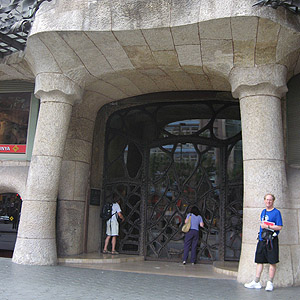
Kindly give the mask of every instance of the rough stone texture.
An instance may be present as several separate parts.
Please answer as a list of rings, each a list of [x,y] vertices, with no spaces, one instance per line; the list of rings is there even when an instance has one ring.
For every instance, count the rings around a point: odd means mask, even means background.
[[[280,12],[277,21],[260,18],[261,15],[272,16],[266,9],[252,9],[248,1],[240,1],[239,4],[228,1],[220,5],[215,1],[188,1],[184,3],[177,1],[116,1],[113,6],[109,1],[102,1],[99,5],[87,0],[77,1],[78,6],[71,8],[64,5],[64,1],[43,6],[38,14],[29,40],[33,45],[28,54],[28,61],[36,73],[55,71],[61,72],[81,86],[86,86],[87,89],[101,93],[114,100],[149,92],[183,89],[202,89],[231,90],[226,78],[233,66],[251,66],[269,63],[281,63],[287,65],[290,77],[293,73],[297,61],[299,34],[294,34],[293,28],[285,28],[287,21]],[[130,83],[132,76],[139,79],[138,69],[157,69],[166,64],[172,67],[174,72],[163,73],[153,87],[147,90],[147,82],[154,80],[150,75],[145,73],[145,80],[134,83],[135,89]],[[184,67],[200,52],[201,60],[195,59],[197,68],[191,73],[205,73],[210,81],[204,80],[199,85],[199,79],[186,80],[178,86],[176,73],[188,70]],[[106,19],[112,17],[112,28],[109,21],[107,26],[95,29],[92,25],[98,17]],[[175,58],[173,50],[176,45],[185,46],[180,50],[187,50],[185,58],[182,51],[178,53],[181,66]],[[132,70],[131,78],[123,79],[121,72]],[[190,46],[196,44],[202,45],[192,53]],[[55,10],[59,11],[53,24],[51,17]],[[67,24],[63,21],[72,14],[73,20]],[[114,81],[107,80],[106,76],[110,76],[115,73]],[[35,53],[41,47],[42,58]],[[293,17],[288,21],[292,24]],[[162,86],[161,81],[167,83]]]
[[[26,189],[26,199],[34,201],[36,200],[38,201],[42,200],[49,201],[56,201],[56,197],[60,175],[60,170],[62,158],[58,157],[46,156],[32,156],[28,177]]]
[[[25,58],[34,74],[54,72],[55,73],[60,73],[60,69],[56,62],[55,58],[51,54],[49,50],[39,38],[35,36],[31,37],[29,37],[26,46]],[[39,58],[38,60],[35,58]]]
[[[243,224],[247,224],[247,226],[243,226],[243,234],[242,232],[243,238],[243,243],[251,244],[255,244],[255,246],[257,242],[257,238],[259,230],[260,222],[260,215],[263,208],[263,206],[259,207],[250,208],[244,206],[243,211]],[[262,205],[263,200],[260,199],[260,204]]]
[[[79,162],[76,162],[75,179],[74,198],[74,200],[85,200],[87,195],[87,186],[90,174],[90,164],[83,163]]]
[[[34,80],[34,76],[31,69],[27,62],[24,58],[24,52],[22,51],[20,52],[14,53],[2,59],[0,59],[0,80],[9,80],[13,79],[20,80],[25,80],[31,82],[35,81]]]
[[[242,253],[239,268],[238,280],[244,282],[251,280],[248,275],[244,270],[250,267],[248,261],[251,254],[243,249],[249,249],[247,244],[257,230],[253,223],[254,213],[264,205],[257,203],[254,199],[262,199],[266,193],[274,193],[276,198],[275,207],[282,209],[283,223],[287,218],[286,225],[288,230],[282,233],[282,245],[284,255],[280,255],[281,262],[278,266],[277,274],[275,278],[277,286],[288,286],[293,284],[293,275],[290,271],[292,266],[291,255],[291,245],[299,243],[298,236],[293,235],[296,229],[297,211],[290,209],[289,201],[287,201],[287,184],[284,160],[283,143],[283,136],[280,101],[275,97],[281,97],[286,89],[285,81],[286,69],[282,66],[273,66],[257,67],[248,69],[241,73],[242,68],[233,70],[231,74],[231,80],[233,92],[240,97],[241,107],[241,115],[243,138],[244,180],[244,219],[248,224],[246,229],[244,224],[243,232]],[[269,75],[269,83],[267,83],[266,73]],[[266,280],[267,276],[263,276],[263,281]],[[257,98],[257,94],[262,95]]]
[[[299,236],[294,232],[298,232],[298,225],[299,219],[297,210],[285,209],[278,208],[275,200],[275,206],[281,211],[283,222],[283,228],[280,233],[280,245],[299,245]],[[260,222],[260,215],[264,207],[258,208],[249,208],[245,207],[243,213],[243,223],[248,225],[243,227],[243,242],[248,243],[256,243],[259,230]],[[263,203],[263,200],[260,201]]]
[[[63,160],[72,160],[79,161],[87,163],[90,163],[91,153],[92,149],[91,148],[92,144],[83,140],[75,139],[67,139],[65,149]]]
[[[181,46],[176,46],[176,50],[178,55],[178,59],[181,66],[195,66],[195,67],[199,66],[202,67],[201,50],[200,45],[183,45]],[[202,69],[203,68],[199,69],[202,70]]]
[[[85,92],[84,96],[83,97],[82,102],[73,106],[72,115],[72,117],[77,118],[82,118],[93,121],[94,122],[96,118],[96,116],[99,110],[104,104],[108,103],[110,99],[109,99],[101,94],[90,92]]]
[[[60,206],[62,210],[58,213],[61,217],[71,209],[71,215],[65,220],[60,219],[61,231],[66,230],[66,237],[61,235],[63,251],[77,253],[82,249],[81,241],[83,226],[84,199],[92,150],[92,134],[97,112],[104,104],[137,95],[166,91],[195,90],[213,90],[232,91],[234,96],[241,99],[244,152],[245,190],[245,219],[251,228],[244,227],[244,236],[253,237],[257,233],[255,214],[262,209],[262,196],[270,190],[276,194],[276,206],[282,209],[288,226],[296,230],[292,222],[299,217],[299,170],[288,170],[289,196],[286,192],[286,186],[280,106],[279,98],[285,94],[287,79],[300,72],[299,53],[299,18],[282,9],[273,10],[266,7],[252,7],[248,0],[234,1],[214,1],[145,0],[135,1],[131,0],[103,1],[80,0],[70,1],[61,0],[43,3],[37,14],[25,52],[0,60],[0,80],[15,79],[33,80],[36,75],[36,95],[43,97],[38,128],[28,181],[28,199],[40,203],[46,199],[55,203],[59,181],[59,198],[68,201]],[[55,263],[54,244],[49,238],[48,242],[18,239],[14,261],[24,263]],[[98,178],[92,178],[93,187],[101,187],[103,148],[103,138],[106,118],[103,118],[100,128],[102,137],[95,143],[94,150],[100,156],[97,165]],[[6,182],[0,179],[0,189],[10,191],[24,190],[26,177],[24,169],[13,183],[11,173]],[[239,277],[243,282],[248,276],[249,257],[254,255],[254,249],[248,250],[244,242]],[[280,267],[278,277],[279,285],[288,285],[292,282],[284,267]],[[299,268],[299,259],[296,253],[297,245],[292,245],[292,255],[287,255],[287,268],[291,267],[290,258]],[[46,251],[41,246],[48,247],[50,260],[26,249],[27,244],[39,251]],[[98,224],[97,208],[92,208],[88,224]],[[72,229],[76,232],[75,240],[80,242],[72,249],[72,239],[67,222],[73,225]],[[68,106],[74,105],[70,128],[68,119],[70,114]],[[288,245],[288,234],[283,230],[282,241]],[[59,168],[63,152],[64,157],[62,173]],[[97,233],[91,229],[90,238],[96,237]],[[75,221],[76,210],[82,219]],[[90,247],[94,249],[96,244],[89,242]],[[27,258],[20,259],[22,251]],[[50,97],[44,93],[52,91]],[[298,274],[294,265],[294,276]],[[83,98],[82,104],[76,103]],[[44,158],[36,154],[49,156]]]
[[[210,39],[206,40],[202,40],[201,44],[203,64],[208,71],[209,72],[214,72],[218,73],[225,78],[228,76],[233,66],[233,49],[231,40],[215,40]]]
[[[286,178],[285,173],[285,165],[283,161],[277,160],[271,160],[253,159],[248,161],[244,161],[244,182],[248,184],[244,191],[244,199],[247,199],[249,201],[244,201],[244,207],[264,207],[263,196],[267,193],[274,193],[276,200],[276,205],[278,208],[282,208],[286,207],[286,196],[285,194],[287,186]]]
[[[143,28],[154,28],[167,27],[170,23],[170,16],[171,0],[151,1],[128,1],[118,0],[111,4],[112,24],[112,29],[117,30]]]
[[[70,123],[68,131],[67,138],[84,140],[88,142],[92,142],[93,135],[94,123],[93,121],[85,118],[81,118],[71,117]]]
[[[85,202],[73,201],[64,201],[60,200],[58,203],[57,226],[57,238],[58,242],[57,247],[58,254],[61,256],[73,255],[83,253],[83,228],[84,212]]]
[[[291,272],[292,268],[292,264],[291,247],[293,246],[281,245],[280,236],[279,238],[280,244],[279,257],[279,261],[280,261],[277,265],[276,275],[275,278],[275,282],[277,286],[290,286],[294,284],[293,272]],[[268,279],[267,272],[265,272],[265,283]]]
[[[176,0],[172,0],[171,13],[171,26],[173,27],[182,25],[187,24],[193,24],[198,22],[199,20],[199,13],[200,9],[201,1],[186,0],[187,1]]]
[[[43,265],[56,265],[57,261],[57,254],[56,243],[55,238],[45,239],[39,239],[38,244],[35,239],[30,239],[21,237],[17,239],[14,252],[12,262],[20,264]]]
[[[254,96],[263,95],[274,96],[280,98],[287,92],[286,82],[286,78],[287,70],[285,66],[277,64],[273,64],[271,65],[259,66],[251,68],[241,68],[237,67],[233,68],[230,74],[230,80],[232,87],[232,92],[233,96],[241,99],[247,96]]]
[[[70,48],[67,42],[64,38],[64,36],[57,33],[45,32],[40,38],[41,41],[53,55],[58,65],[62,72],[70,74],[70,70],[75,70],[78,72],[80,72],[79,68],[81,65],[80,57],[77,56],[73,49]],[[71,76],[70,79],[74,79]],[[60,47],[57,46],[60,45]]]
[[[198,28],[197,24],[193,24],[184,26],[176,27],[171,27],[172,36],[174,41],[174,45],[178,46],[181,45],[200,45],[200,40],[199,35]]]
[[[223,19],[217,19],[200,23],[199,26],[199,31],[201,40],[207,39],[212,40],[231,40],[232,38],[231,32],[230,19],[229,18],[225,18]]]
[[[255,97],[244,97],[240,102],[241,116],[246,125],[243,128],[242,132],[244,144],[243,145],[243,160],[260,159],[283,159],[282,126],[281,106],[280,99],[275,97],[261,96],[257,96]],[[259,135],[258,132],[271,133],[269,134]],[[268,114],[264,113],[268,110]]]
[[[65,76],[61,74],[51,73],[44,72],[37,75],[35,83],[35,94],[42,102],[46,102],[51,101],[49,102],[69,103],[72,105],[79,102],[82,97],[82,89],[75,83]]]
[[[62,135],[66,137],[68,129],[72,107],[70,104],[53,102],[44,102],[40,107],[38,124],[36,130],[35,143],[33,153],[34,156],[38,155],[41,156],[49,155],[58,157],[62,157],[64,144],[60,145],[55,142],[58,136]]]
[[[291,208],[292,207],[299,209],[300,207],[300,197],[299,190],[300,174],[300,170],[295,168],[287,168],[287,178],[289,189],[289,195],[288,199],[291,204]]]
[[[26,198],[26,201],[23,201],[22,208],[22,217],[20,222],[20,226],[18,232],[18,238],[31,239],[51,239],[55,237],[55,227],[56,221],[55,217],[56,207],[56,202],[50,202],[42,200],[28,201]],[[22,225],[25,224],[25,226]]]
[[[4,176],[0,176],[0,193],[18,193],[23,197],[25,190],[26,180],[27,182],[28,171],[29,167],[27,166],[14,166],[14,164],[11,166],[4,165],[0,163],[0,173]]]
[[[59,183],[58,198],[61,199],[74,199],[75,179],[76,162],[74,161],[63,161],[62,163],[60,177]]]
[[[120,99],[125,98],[128,96],[126,94],[122,92],[119,88],[114,87],[113,85],[109,84],[104,81],[100,80],[101,81],[96,81],[86,86],[87,89],[92,92],[98,92],[100,95],[110,99],[110,101]]]
[[[291,246],[281,245],[281,241],[280,243],[279,260],[280,261],[277,265],[277,270],[274,282],[274,287],[290,286],[294,284],[293,274],[292,273]],[[248,282],[252,281],[255,276],[256,265],[254,262],[256,246],[256,243],[243,243],[242,247],[242,251],[240,259],[238,274],[237,280],[242,283]],[[261,280],[262,285],[265,286],[267,281],[269,278],[268,274],[270,265],[266,264],[263,271],[262,275]],[[279,242],[280,238],[279,236]]]
[[[84,222],[88,222],[83,217],[79,217],[76,223],[73,219],[78,212],[75,210],[80,210],[79,215],[84,213],[85,204],[88,192],[88,183],[90,175],[90,164],[92,147],[92,143],[94,127],[94,117],[90,115],[80,112],[80,108],[85,106],[81,104],[78,104],[72,115],[68,133],[63,162],[62,161],[61,175],[59,184],[58,201],[58,207],[57,214],[59,222],[58,231],[58,247],[60,255],[79,254],[83,252],[83,240]],[[71,222],[72,228],[71,233],[68,229]],[[74,248],[74,244],[81,245]],[[68,213],[68,217],[63,217]]]
[[[241,249],[241,254],[239,262],[238,275],[237,280],[240,282],[248,282],[252,281],[255,276],[255,272],[256,268],[254,261],[255,257],[256,243],[257,243],[256,239],[252,239],[247,241],[247,244],[243,238],[242,248]]]
[[[253,67],[255,63],[254,61],[256,41],[257,32],[257,28],[258,18],[247,18],[241,17],[232,19],[231,23],[232,35],[233,39],[234,57],[234,65],[236,66]]]
[[[258,28],[257,37],[256,50],[255,63],[259,65],[262,64],[269,64],[276,63],[276,51],[278,35],[280,28],[279,24],[274,24],[272,21],[264,19],[259,19],[259,24]]]
[[[25,195],[23,199],[22,210],[13,260],[18,263],[35,264],[56,264],[56,247],[55,226],[56,204],[62,157],[63,152],[71,115],[71,105],[78,97],[80,93],[80,89],[60,75],[56,74],[39,74],[36,85],[36,94],[42,97],[41,101],[39,118],[37,126],[32,158],[30,166]],[[62,128],[54,128],[56,122]],[[43,147],[47,150],[45,152],[41,151]],[[40,255],[35,251],[41,251]],[[42,250],[46,245],[47,249]],[[48,119],[53,122],[47,122]],[[58,89],[62,87],[61,91]]]
[[[292,265],[292,266],[294,281],[294,285],[299,286],[300,284],[300,245],[293,245],[295,246],[291,246]]]
[[[280,233],[280,240],[281,244],[290,245],[299,245],[300,238],[299,235],[299,217],[298,210],[294,209],[280,209],[282,215],[283,221],[283,228]],[[298,232],[298,235],[294,234]]]
[[[89,205],[89,210],[88,231],[88,241],[87,246],[88,252],[95,252],[99,250],[100,241],[101,233],[100,223],[103,221],[99,218],[100,214],[100,206]],[[101,248],[102,250],[102,246],[101,244]]]

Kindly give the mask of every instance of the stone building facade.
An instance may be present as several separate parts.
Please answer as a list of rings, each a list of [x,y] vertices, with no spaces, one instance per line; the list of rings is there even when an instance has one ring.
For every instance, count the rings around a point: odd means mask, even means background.
[[[0,79],[3,86],[12,82],[34,83],[34,95],[40,101],[32,157],[21,160],[8,158],[0,159],[0,170],[5,176],[0,176],[0,193],[19,193],[23,199],[21,216],[13,258],[14,263],[48,265],[57,264],[57,257],[97,251],[101,242],[100,206],[88,205],[91,188],[102,190],[105,159],[105,127],[110,115],[120,107],[132,107],[149,103],[152,98],[159,103],[159,95],[173,93],[163,101],[176,102],[177,93],[187,102],[186,93],[191,91],[193,102],[203,97],[203,92],[232,94],[232,100],[239,104],[242,131],[244,183],[242,241],[238,275],[238,282],[245,282],[253,278],[255,270],[253,259],[255,250],[259,215],[263,207],[263,196],[268,192],[276,195],[275,205],[282,211],[284,225],[280,238],[280,260],[275,286],[300,285],[300,195],[298,189],[300,181],[300,161],[298,125],[299,121],[300,23],[300,17],[282,8],[275,10],[265,7],[251,7],[256,1],[248,0],[232,1],[184,1],[172,0],[130,1],[54,0],[43,3],[37,14],[24,51],[7,56],[0,61]]]

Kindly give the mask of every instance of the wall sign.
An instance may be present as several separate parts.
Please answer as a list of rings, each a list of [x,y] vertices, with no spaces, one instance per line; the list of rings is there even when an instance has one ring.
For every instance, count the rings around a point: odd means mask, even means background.
[[[100,206],[101,190],[99,189],[91,189],[90,194],[90,205]]]

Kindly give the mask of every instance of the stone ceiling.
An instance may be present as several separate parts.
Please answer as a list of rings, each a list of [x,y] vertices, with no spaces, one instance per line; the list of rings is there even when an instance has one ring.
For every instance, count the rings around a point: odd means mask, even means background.
[[[13,56],[5,59],[4,66],[0,63],[0,80],[16,75],[21,79],[33,80],[35,75],[42,73],[61,73],[86,90],[96,92],[111,101],[148,93],[167,91],[200,90],[216,90],[231,91],[228,76],[234,66],[249,67],[267,64],[284,64],[288,69],[289,79],[300,71],[299,51],[300,36],[295,19],[287,19],[286,12],[278,10],[266,13],[266,8],[261,8],[259,15],[257,11],[245,12],[246,2],[252,10],[250,1],[240,1],[239,12],[233,13],[233,1],[226,1],[222,10],[216,5],[216,1],[192,1],[180,6],[178,1],[163,1],[158,8],[158,1],[116,1],[113,8],[108,1],[97,1],[77,0],[67,7],[64,1],[58,1],[42,6],[40,15],[38,14],[24,55]],[[30,75],[26,67],[27,62],[33,75]],[[278,19],[275,23],[274,13]],[[90,9],[94,4],[94,10]]]

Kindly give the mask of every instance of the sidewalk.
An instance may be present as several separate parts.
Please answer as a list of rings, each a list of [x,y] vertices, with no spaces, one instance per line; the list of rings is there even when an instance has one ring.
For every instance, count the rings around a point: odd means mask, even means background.
[[[91,300],[96,299],[115,300],[168,299],[226,299],[230,300],[241,299],[245,300],[266,299],[278,300],[295,299],[299,299],[300,287],[284,288],[277,288],[272,292],[266,292],[264,289],[260,290],[249,290],[245,288],[235,280],[231,279],[205,278],[190,277],[150,274],[119,271],[115,271],[100,269],[77,268],[58,265],[59,266],[31,266],[19,265],[12,263],[10,258],[0,258],[0,300]],[[178,263],[167,263],[171,264],[173,269],[182,268]],[[206,265],[198,265],[200,269]]]

